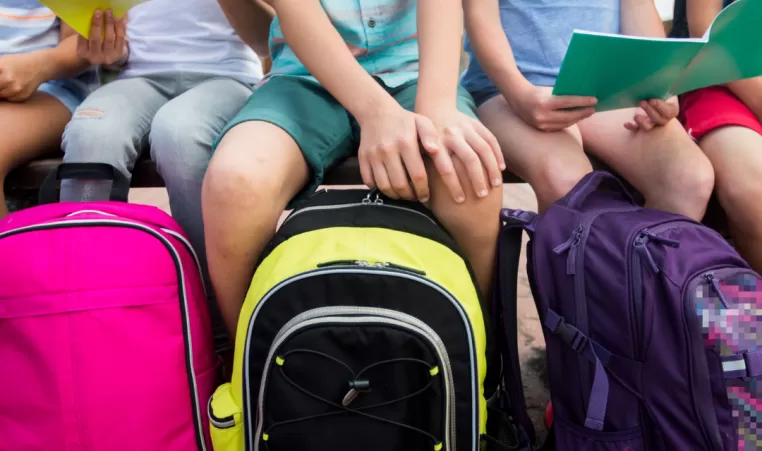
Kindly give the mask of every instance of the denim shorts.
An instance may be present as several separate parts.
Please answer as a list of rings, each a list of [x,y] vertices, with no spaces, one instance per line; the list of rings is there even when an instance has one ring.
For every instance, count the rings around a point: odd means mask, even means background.
[[[87,95],[81,88],[71,81],[63,80],[53,80],[41,84],[37,91],[46,93],[56,98],[62,103],[73,113],[78,106],[80,105]]]

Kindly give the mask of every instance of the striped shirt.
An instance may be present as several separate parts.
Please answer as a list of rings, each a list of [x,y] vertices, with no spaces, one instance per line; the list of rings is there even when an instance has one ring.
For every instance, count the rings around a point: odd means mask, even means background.
[[[372,75],[380,78],[391,88],[418,78],[419,60],[417,33],[417,16],[416,0],[321,0],[321,4],[336,29],[341,35],[350,51],[365,70]],[[269,44],[273,62],[270,76],[298,76],[314,79],[285,41],[277,15],[271,27]]]
[[[58,45],[60,36],[60,22],[54,13],[35,0],[0,0],[0,55],[22,53],[53,48]],[[72,80],[72,87],[80,91],[83,97],[97,86],[97,73],[93,68]]]

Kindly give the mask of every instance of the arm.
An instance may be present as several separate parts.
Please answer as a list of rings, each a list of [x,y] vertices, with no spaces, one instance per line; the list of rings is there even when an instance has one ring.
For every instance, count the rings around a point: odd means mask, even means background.
[[[561,96],[552,96],[551,88],[534,86],[523,76],[518,67],[507,36],[502,26],[498,0],[463,0],[465,7],[465,22],[468,36],[477,58],[489,79],[493,82],[514,111],[523,121],[531,126],[544,131],[556,131],[564,129],[593,114],[596,99],[591,97]]]
[[[266,0],[275,10],[285,37],[289,45],[299,59],[315,78],[361,123],[367,118],[380,115],[382,110],[399,109],[399,105],[365,70],[357,61],[338,32],[333,26],[318,0]]]
[[[656,7],[654,0],[621,0],[620,7],[620,17],[621,33],[625,35],[662,38],[666,36],[663,23]]]
[[[84,59],[77,55],[77,34],[72,28],[61,22],[60,41],[57,47],[36,52],[40,63],[40,69],[42,81],[71,78],[79,74],[89,67],[89,63]]]
[[[31,97],[41,84],[49,80],[70,78],[77,75],[88,67],[89,63],[77,55],[77,38],[72,29],[62,23],[60,42],[58,46],[54,48],[16,54],[0,55],[0,99],[16,102],[22,102]]]
[[[460,0],[419,0],[417,7],[417,22],[419,45],[419,56],[420,60],[419,79],[416,102],[416,111],[423,114],[427,112],[434,112],[442,108],[455,110],[456,106],[462,40],[461,34],[453,31],[462,29],[463,17]]]
[[[722,11],[723,5],[723,0],[686,0],[686,11],[690,37],[702,37],[709,28],[716,16]]]
[[[464,0],[465,10],[465,21],[468,37],[480,64],[489,78],[506,98],[511,97],[511,93],[528,88],[530,84],[518,69],[510,44],[501,24],[498,0]]]
[[[665,29],[654,0],[621,0],[620,7],[620,23],[621,33],[625,35],[647,37],[666,38]],[[657,126],[665,125],[678,116],[679,108],[677,97],[673,97],[665,101],[658,99],[639,102],[640,108],[636,111],[633,120],[624,124],[625,128],[634,132],[639,130],[648,131]]]
[[[710,27],[715,18],[723,9],[723,0],[686,0],[687,15],[690,33],[691,37],[702,37]],[[762,76],[749,79],[741,80],[727,84],[727,86],[747,107],[751,109],[758,118],[762,120],[762,80]]]
[[[261,0],[218,0],[222,10],[233,28],[245,43],[251,47],[260,57],[265,58],[269,56],[268,41],[270,25],[275,14],[274,10]]]

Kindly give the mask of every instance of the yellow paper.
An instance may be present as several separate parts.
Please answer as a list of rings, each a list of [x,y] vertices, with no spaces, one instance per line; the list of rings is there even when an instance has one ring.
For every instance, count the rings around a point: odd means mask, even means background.
[[[41,0],[41,2],[51,10],[63,21],[84,37],[89,38],[89,32],[91,27],[92,17],[93,13],[98,9],[102,10],[111,9],[115,17],[120,18],[124,16],[128,10],[135,6],[149,0]]]

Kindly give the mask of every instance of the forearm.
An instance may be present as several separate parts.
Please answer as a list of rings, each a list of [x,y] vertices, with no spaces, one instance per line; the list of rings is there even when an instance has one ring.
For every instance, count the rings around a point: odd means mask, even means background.
[[[502,27],[498,0],[464,0],[465,10],[465,21],[468,38],[481,66],[489,78],[498,88],[503,95],[507,96],[512,92],[529,84],[518,68],[508,39]]]
[[[702,37],[710,27],[715,17],[721,12],[723,5],[723,0],[686,0],[686,10],[689,27],[690,37]]]
[[[456,108],[459,77],[460,58],[462,50],[462,34],[453,32],[462,29],[463,17],[460,0],[418,0],[417,21],[420,65],[419,72],[419,79],[416,102],[416,111],[423,112],[434,112],[442,108]]]
[[[59,45],[54,48],[36,51],[40,65],[41,76],[45,81],[70,78],[78,75],[88,68],[89,64],[85,59],[81,58],[77,55],[77,35],[69,26],[61,23],[61,35]]]
[[[289,45],[299,59],[310,72],[350,113],[360,121],[365,117],[373,116],[383,109],[398,105],[394,100],[357,61],[338,32],[333,26],[318,0],[269,0],[277,13],[282,31]]]
[[[252,48],[260,57],[265,58],[269,56],[268,41],[270,25],[275,14],[274,10],[268,5],[261,0],[217,0],[230,24],[244,42]]]
[[[620,17],[621,33],[625,35],[648,37],[657,37],[662,38],[666,36],[663,23],[653,0],[621,0],[620,7]]]

